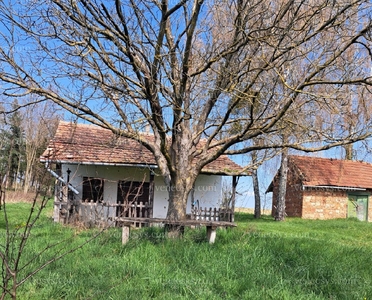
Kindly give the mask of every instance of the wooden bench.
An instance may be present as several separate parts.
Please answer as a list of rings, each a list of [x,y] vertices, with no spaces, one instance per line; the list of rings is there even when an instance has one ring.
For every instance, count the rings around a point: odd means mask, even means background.
[[[199,226],[205,226],[207,230],[207,238],[209,243],[214,244],[216,237],[216,231],[218,227],[234,227],[238,226],[235,223],[223,221],[217,221],[195,220],[171,221],[171,220],[156,218],[137,218],[119,217],[114,219],[122,224],[122,244],[126,244],[128,242],[130,235],[130,229],[134,222],[138,222],[152,224],[162,224],[168,227],[177,227],[183,233],[184,227]]]

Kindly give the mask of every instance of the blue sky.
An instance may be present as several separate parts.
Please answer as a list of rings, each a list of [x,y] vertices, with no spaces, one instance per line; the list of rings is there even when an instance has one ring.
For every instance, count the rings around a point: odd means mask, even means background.
[[[267,202],[271,200],[271,194],[267,195],[264,193],[270,183],[278,168],[280,159],[276,158],[267,162],[259,168],[259,176],[261,193],[263,202]],[[239,188],[238,192],[242,195],[238,195],[237,200],[237,206],[252,207],[254,203],[253,196],[253,190],[251,178],[247,177],[248,178],[242,178],[239,183]],[[325,152],[309,154],[318,156],[327,157],[342,158],[343,152],[342,148],[334,149]],[[18,53],[26,52],[32,54],[32,45],[25,42],[21,42],[16,45],[15,52]],[[66,90],[64,91],[70,95],[75,92],[78,99],[80,94],[75,91],[84,91],[83,90],[80,85],[75,85],[75,83],[71,83],[71,85],[66,85]],[[361,147],[355,147],[358,151],[357,159],[368,161],[370,160],[370,158],[367,151]],[[242,165],[247,161],[246,156],[242,155],[242,156],[233,158],[236,162]],[[98,101],[102,102],[101,97],[102,95],[98,93],[92,101]],[[77,118],[66,113],[65,118],[66,120],[75,119]],[[92,89],[86,89],[87,92],[92,92]],[[50,65],[51,69],[54,69],[54,66]],[[104,111],[108,114],[108,108]],[[7,46],[2,45],[4,49]],[[57,80],[66,80],[65,78]],[[151,10],[150,17],[153,12]],[[49,63],[47,60],[45,64]],[[151,21],[147,24],[150,25]],[[0,30],[2,25],[0,24]],[[79,120],[80,123],[83,120]],[[28,58],[32,60],[29,56]]]

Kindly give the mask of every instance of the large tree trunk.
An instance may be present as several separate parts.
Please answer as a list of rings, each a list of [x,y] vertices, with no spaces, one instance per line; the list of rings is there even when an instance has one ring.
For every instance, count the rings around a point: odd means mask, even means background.
[[[180,130],[174,130],[170,154],[171,154],[172,165],[168,167],[171,169],[168,189],[169,193],[169,203],[167,215],[167,219],[172,220],[186,220],[186,209],[188,197],[194,185],[198,172],[196,172],[196,168],[193,164],[193,158],[192,151],[194,151],[192,144],[192,136],[186,125],[178,128]]]
[[[189,188],[182,183],[182,180],[177,180],[179,181],[174,184],[172,183],[169,189],[169,203],[167,215],[167,219],[172,220],[177,220],[177,221],[186,219],[186,211],[188,196],[191,190],[191,188]]]
[[[187,217],[186,212],[188,197],[193,187],[194,180],[190,181],[190,177],[185,174],[180,175],[177,171],[178,174],[172,178],[171,183],[169,187],[169,199],[167,215],[167,220],[172,221],[181,221],[186,220]],[[166,227],[168,237],[173,238],[178,238],[183,234],[184,230],[184,225],[169,225],[169,223]]]
[[[275,218],[276,221],[284,221],[285,217],[285,205],[286,187],[287,179],[288,157],[288,149],[284,149],[283,153],[282,154],[280,171],[279,182],[279,187],[277,203]]]

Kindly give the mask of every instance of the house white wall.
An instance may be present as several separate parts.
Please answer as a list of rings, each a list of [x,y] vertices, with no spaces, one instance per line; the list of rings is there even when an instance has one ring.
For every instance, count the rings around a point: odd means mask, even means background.
[[[195,184],[194,195],[194,201],[199,200],[200,207],[219,207],[221,203],[222,199],[222,176],[210,175],[199,175],[197,179]],[[157,176],[159,177],[155,177],[154,202],[153,217],[158,218],[165,218],[167,213],[168,205],[168,191],[165,185],[161,176]],[[189,195],[187,206],[186,213],[191,213],[191,195]]]
[[[117,191],[118,181],[124,180],[129,181],[149,182],[149,168],[124,167],[110,166],[88,165],[62,164],[62,177],[67,179],[67,170],[71,170],[70,177],[70,184],[80,192],[75,198],[81,200],[83,187],[83,177],[95,177],[104,179],[104,193],[103,197],[105,202],[116,203],[117,199]],[[199,175],[195,184],[194,197],[194,201],[198,200],[200,207],[219,207],[222,200],[222,176],[212,175]],[[155,185],[154,190],[154,195],[153,218],[165,218],[168,207],[168,190],[164,183],[162,176],[155,176],[154,181]],[[106,210],[103,214],[113,217],[115,216],[115,210],[111,209],[108,213]],[[191,213],[191,196],[190,194],[187,206],[187,213]]]

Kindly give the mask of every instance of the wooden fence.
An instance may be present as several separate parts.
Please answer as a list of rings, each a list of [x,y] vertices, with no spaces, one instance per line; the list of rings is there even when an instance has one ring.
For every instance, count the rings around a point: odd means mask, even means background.
[[[192,220],[213,221],[217,221],[215,222],[222,221],[233,222],[234,214],[232,209],[230,208],[217,208],[197,207],[193,206],[191,210],[191,218]]]
[[[115,226],[119,227],[122,225],[119,221],[115,221],[119,218],[129,218],[133,219],[138,218],[153,218],[153,206],[147,203],[142,202],[129,204],[87,201],[83,202],[79,202],[72,205],[62,201],[55,201],[54,203],[56,208],[61,212],[68,212],[68,215],[60,215],[59,220],[64,223],[68,223],[72,221],[79,221],[90,227],[97,226]],[[234,222],[234,213],[231,208],[193,207],[191,209],[190,219],[198,221],[227,222]],[[133,226],[140,227],[144,226],[144,223],[133,221]]]
[[[112,203],[102,202],[86,201],[80,203],[77,210],[78,212],[79,220],[85,223],[92,225],[117,226],[121,226],[115,222],[115,217],[144,218],[152,218],[152,205],[143,202],[135,203],[127,204],[129,203]],[[133,225],[137,227],[141,227],[144,225],[139,222],[133,222]]]

